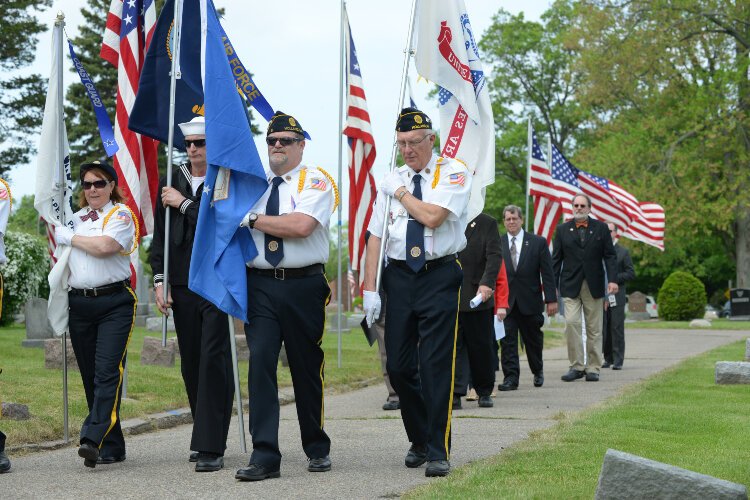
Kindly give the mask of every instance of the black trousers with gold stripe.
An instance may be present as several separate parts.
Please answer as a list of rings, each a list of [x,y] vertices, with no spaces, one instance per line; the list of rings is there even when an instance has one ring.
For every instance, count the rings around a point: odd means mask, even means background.
[[[393,264],[387,266],[383,275],[384,290],[389,298],[387,304],[385,334],[388,374],[400,400],[402,418],[409,441],[417,445],[428,445],[428,460],[448,460],[450,449],[451,417],[459,292],[464,273],[457,262],[449,262],[432,269],[416,273]]]
[[[112,294],[95,297],[87,297],[69,294],[69,325],[71,341],[76,357],[85,391],[89,412],[82,426],[80,436],[82,442],[86,438],[99,446],[101,456],[122,456],[125,452],[125,444],[120,424],[119,411],[124,368],[128,344],[132,333],[137,300],[133,291],[125,287],[120,291]]]
[[[324,405],[323,396],[324,374],[324,354],[321,345],[324,332],[325,308],[330,296],[330,290],[324,274],[281,280],[248,272],[248,322],[244,327],[250,353],[249,376],[249,416],[253,447],[250,462],[273,468],[279,467],[281,459],[278,440],[279,408],[277,377],[277,367],[282,340],[285,347],[292,379],[303,448],[308,458],[322,458],[330,453],[330,440],[324,429]]]

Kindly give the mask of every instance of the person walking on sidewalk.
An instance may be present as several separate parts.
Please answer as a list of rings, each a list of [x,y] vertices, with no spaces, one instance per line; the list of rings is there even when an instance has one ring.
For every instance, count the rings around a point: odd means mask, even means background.
[[[292,116],[277,111],[269,124],[266,138],[269,160],[268,186],[264,194],[249,210],[241,225],[249,228],[259,254],[247,267],[248,315],[245,332],[250,353],[248,378],[249,392],[249,415],[253,449],[248,466],[237,471],[234,478],[244,481],[257,481],[280,476],[281,455],[278,437],[280,408],[276,375],[281,343],[285,346],[293,384],[303,449],[308,459],[308,472],[325,472],[331,470],[330,440],[324,429],[324,399],[323,390],[325,358],[321,345],[325,327],[325,307],[330,299],[330,290],[324,272],[329,256],[329,220],[338,202],[338,190],[331,176],[320,168],[307,167],[302,164],[305,136],[301,124]]]
[[[617,293],[618,285],[613,280],[616,275],[616,255],[607,225],[590,217],[591,201],[587,195],[579,194],[572,198],[573,220],[558,225],[554,236],[552,261],[556,281],[559,285],[560,294],[564,306],[565,330],[570,368],[560,379],[569,382],[585,377],[587,381],[598,381],[602,360],[603,295]],[[581,313],[582,308],[586,327],[586,357],[584,362]],[[605,268],[610,281],[605,287]]]
[[[604,304],[605,308],[603,334],[603,347],[604,363],[601,368],[607,368],[611,366],[613,370],[621,370],[624,362],[625,342],[624,326],[625,320],[626,290],[626,282],[635,279],[635,273],[631,258],[628,250],[617,243],[618,239],[616,225],[611,222],[607,222],[612,239],[617,258],[617,270],[616,281],[618,285],[617,293],[608,297]]]
[[[503,318],[506,334],[500,342],[501,348],[501,365],[505,380],[497,387],[501,391],[517,390],[519,384],[520,368],[518,349],[518,340],[519,332],[525,348],[529,366],[533,375],[533,385],[540,388],[544,383],[543,362],[542,356],[544,335],[541,329],[544,323],[544,309],[550,317],[557,313],[557,298],[551,258],[545,238],[523,231],[523,214],[520,207],[511,204],[503,210],[504,225],[508,233],[501,237],[502,254],[508,281],[509,291],[508,310],[507,315]]]
[[[384,222],[388,223],[388,238],[385,247],[389,261],[382,275],[388,301],[386,319],[386,344],[388,373],[400,399],[402,420],[411,445],[404,464],[413,469],[429,461],[424,474],[429,477],[447,475],[450,470],[449,458],[458,294],[464,276],[455,255],[466,246],[465,230],[471,177],[465,165],[456,160],[437,156],[433,151],[436,135],[429,117],[415,108],[406,108],[401,111],[396,124],[397,144],[406,164],[388,173],[380,184],[369,228],[371,235],[367,248],[363,294],[366,317],[371,325],[382,305],[375,286]],[[386,201],[391,198],[390,210],[386,214]]]

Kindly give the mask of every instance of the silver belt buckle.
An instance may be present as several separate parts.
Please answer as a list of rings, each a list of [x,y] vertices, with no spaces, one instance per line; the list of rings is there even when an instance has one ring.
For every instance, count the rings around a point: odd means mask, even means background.
[[[285,269],[283,268],[274,268],[274,278],[280,280],[285,280]]]

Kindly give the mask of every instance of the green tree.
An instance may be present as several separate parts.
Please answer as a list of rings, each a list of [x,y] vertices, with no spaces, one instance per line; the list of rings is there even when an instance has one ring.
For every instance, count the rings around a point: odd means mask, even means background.
[[[16,70],[22,69],[33,62],[37,36],[47,28],[36,20],[34,11],[40,11],[52,4],[51,0],[15,0],[0,2],[0,18],[3,24],[0,34],[0,68],[6,76],[0,77],[0,106],[3,110],[3,119],[0,123],[0,153],[4,159],[0,167],[0,176],[16,165],[28,163],[30,154],[35,151],[37,135],[33,132],[41,126],[44,103],[44,82],[39,74],[17,75]]]
[[[12,231],[39,236],[46,236],[46,231],[44,223],[40,223],[38,213],[34,207],[34,195],[26,195],[21,198],[20,202],[14,203],[14,211],[8,222],[8,229]]]
[[[689,259],[688,249],[697,249],[709,258],[708,249],[726,255],[736,267],[736,284],[742,287],[750,286],[750,84],[747,58],[750,53],[750,3],[721,0],[598,0],[579,2],[576,18],[566,43],[580,52],[579,69],[586,76],[579,93],[581,103],[595,111],[595,119],[578,156],[601,171],[606,167],[621,184],[633,189],[637,197],[647,192],[647,198],[663,204],[667,213],[667,249],[675,249]]]

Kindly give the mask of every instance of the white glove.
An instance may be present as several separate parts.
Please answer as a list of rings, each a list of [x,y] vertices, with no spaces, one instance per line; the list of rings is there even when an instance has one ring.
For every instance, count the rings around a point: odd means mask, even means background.
[[[363,306],[368,327],[371,327],[374,322],[380,317],[381,301],[379,293],[365,290],[363,293]]]
[[[55,239],[58,245],[65,245],[72,246],[72,238],[75,234],[73,230],[66,226],[55,226]]]
[[[405,183],[402,179],[400,175],[395,171],[387,173],[380,185],[380,190],[388,196],[392,197],[397,190],[402,187],[405,187]]]

